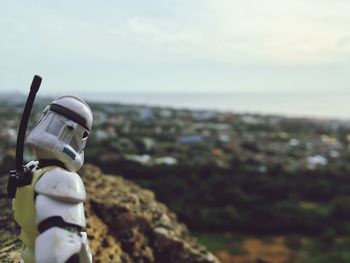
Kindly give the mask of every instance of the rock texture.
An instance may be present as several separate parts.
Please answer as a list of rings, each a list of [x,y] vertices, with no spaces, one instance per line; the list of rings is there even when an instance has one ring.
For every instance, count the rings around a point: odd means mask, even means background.
[[[166,206],[156,201],[153,192],[141,188],[135,184],[118,176],[104,175],[99,168],[86,164],[80,172],[84,181],[88,195],[86,205],[87,229],[90,245],[94,255],[94,262],[152,263],[219,263],[219,260],[198,243],[191,235],[185,226],[177,221],[176,215],[169,210]],[[13,221],[10,201],[1,196],[0,201],[1,214],[0,219],[0,262],[18,262],[19,256],[20,243],[17,239],[18,230]],[[5,177],[0,179],[1,194],[5,193]]]
[[[13,219],[12,210],[12,202],[6,198],[6,194],[7,176],[1,176],[0,179],[0,263],[16,262],[20,262],[20,258],[19,251],[21,247],[21,242],[17,239],[18,233],[19,235],[19,230],[15,223]]]

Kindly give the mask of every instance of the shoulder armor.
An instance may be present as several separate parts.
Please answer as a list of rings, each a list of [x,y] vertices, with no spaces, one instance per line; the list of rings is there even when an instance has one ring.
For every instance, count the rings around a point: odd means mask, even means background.
[[[45,195],[38,195],[36,199],[35,208],[36,206],[36,223],[40,229],[39,225],[46,220],[54,217],[58,217],[62,219],[66,223],[71,224],[82,227],[82,228],[86,227],[86,224],[84,212],[84,207],[82,202],[78,203],[71,203],[59,201],[56,199],[51,198]]]
[[[77,173],[68,171],[61,168],[55,168],[44,173],[38,181],[35,186],[35,191],[39,194],[45,195],[57,200],[65,202],[79,203],[86,200],[86,194],[84,185],[80,177]]]

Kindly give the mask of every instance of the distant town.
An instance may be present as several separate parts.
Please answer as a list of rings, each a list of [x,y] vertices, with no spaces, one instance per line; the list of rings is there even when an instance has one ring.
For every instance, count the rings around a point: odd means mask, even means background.
[[[146,166],[164,165],[171,166],[179,164],[212,164],[221,167],[227,167],[232,163],[232,159],[239,159],[246,162],[247,170],[254,170],[260,173],[268,173],[269,169],[280,166],[286,171],[294,171],[308,169],[312,170],[330,167],[348,166],[345,161],[349,159],[350,135],[350,121],[293,118],[288,118],[281,116],[255,115],[226,112],[164,108],[157,107],[114,104],[97,104],[93,103],[94,123],[86,152],[86,159],[115,160],[123,159],[136,162]],[[0,113],[0,165],[8,158],[14,157],[18,125],[23,108],[23,102],[7,100],[1,102]],[[32,124],[40,118],[41,111],[49,99],[38,99],[31,118]],[[30,151],[26,150],[27,158],[31,158]]]

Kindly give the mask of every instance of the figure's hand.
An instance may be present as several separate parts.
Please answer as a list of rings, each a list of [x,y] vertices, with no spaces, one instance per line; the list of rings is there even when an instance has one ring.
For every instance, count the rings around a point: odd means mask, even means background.
[[[92,254],[88,244],[87,233],[85,232],[81,232],[82,244],[81,250],[79,255],[80,261],[81,262],[92,263]]]
[[[65,263],[77,257],[74,255],[79,255],[82,245],[82,238],[78,235],[62,228],[58,227],[52,227],[41,234],[37,237],[35,245],[35,263]]]
[[[35,262],[38,263],[92,263],[92,255],[87,242],[87,236],[85,232],[81,232],[81,235],[71,232],[62,228],[54,227],[47,230],[37,237],[35,247]]]

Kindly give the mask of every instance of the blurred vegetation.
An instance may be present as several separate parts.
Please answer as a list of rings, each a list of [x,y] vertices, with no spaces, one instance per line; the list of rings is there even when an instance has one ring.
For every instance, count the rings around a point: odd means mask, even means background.
[[[244,233],[269,234],[283,234],[296,233],[310,235],[321,235],[330,231],[338,235],[350,235],[350,187],[350,177],[334,173],[330,171],[307,171],[295,173],[278,172],[268,175],[252,171],[242,171],[243,164],[237,159],[230,168],[220,168],[212,165],[194,166],[188,165],[166,166],[143,166],[137,163],[125,160],[100,162],[91,159],[108,173],[117,173],[135,181],[142,185],[155,191],[157,198],[169,205],[190,228],[196,231],[232,231]]]
[[[198,238],[199,242],[206,246],[210,251],[217,251],[224,250],[232,254],[233,255],[245,254],[246,252],[242,246],[241,245],[244,239],[244,237],[240,235],[224,234],[214,234],[202,233],[198,232],[200,233],[195,233],[195,236]]]

